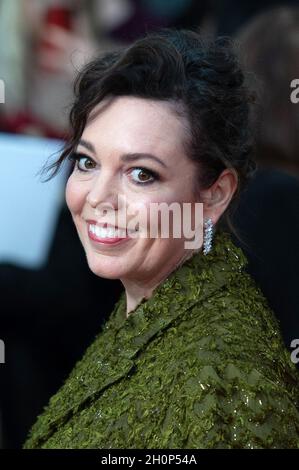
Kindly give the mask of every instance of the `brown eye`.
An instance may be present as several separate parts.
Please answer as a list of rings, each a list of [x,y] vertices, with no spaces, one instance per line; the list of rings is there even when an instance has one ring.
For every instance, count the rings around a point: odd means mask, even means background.
[[[145,184],[154,182],[156,178],[155,174],[151,171],[144,168],[134,168],[132,172],[131,173],[133,181],[137,184]]]
[[[149,177],[149,175],[143,170],[139,170],[138,177],[141,181],[147,181]]]
[[[79,157],[77,161],[77,166],[79,170],[83,171],[87,171],[92,169],[95,167],[95,163],[91,158],[87,157]]]
[[[77,152],[74,152],[69,155],[69,160],[73,161],[75,164],[73,168],[83,172],[86,172],[90,170],[95,168],[96,164],[91,157],[88,156]]]

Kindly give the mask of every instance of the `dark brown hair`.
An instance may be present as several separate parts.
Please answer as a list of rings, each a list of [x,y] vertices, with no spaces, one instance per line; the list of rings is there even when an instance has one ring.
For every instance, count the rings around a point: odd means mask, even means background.
[[[252,143],[252,135],[249,126],[250,103],[254,100],[244,83],[244,75],[239,65],[231,39],[223,37],[213,40],[204,38],[196,31],[165,28],[148,34],[131,45],[97,58],[87,65],[79,74],[74,84],[75,98],[70,114],[71,136],[58,160],[45,169],[54,170],[48,179],[52,178],[58,171],[62,163],[75,149],[82,134],[90,114],[94,107],[106,97],[111,96],[129,95],[143,98],[167,101],[177,103],[177,111],[185,116],[189,125],[187,152],[190,159],[198,164],[198,189],[207,188],[216,181],[223,169],[232,167],[237,172],[239,181],[237,194],[254,171],[255,165],[251,157]]]

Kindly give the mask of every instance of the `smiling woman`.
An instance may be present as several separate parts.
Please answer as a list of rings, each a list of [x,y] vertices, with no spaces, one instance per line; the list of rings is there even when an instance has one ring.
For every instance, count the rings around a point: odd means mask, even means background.
[[[73,169],[66,186],[66,200],[91,269],[96,275],[122,281],[124,290],[107,322],[63,386],[34,425],[24,448],[212,448],[299,447],[298,374],[283,344],[277,323],[259,289],[245,271],[246,261],[244,254],[232,242],[229,235],[220,229],[220,221],[225,216],[254,169],[251,153],[251,136],[248,124],[251,98],[229,40],[223,39],[205,43],[196,32],[166,29],[146,36],[129,47],[94,60],[80,74],[76,83],[76,100],[71,112],[72,138],[54,167],[53,176],[67,157],[73,161]],[[144,210],[147,216],[153,204],[178,205],[183,209],[188,204],[192,224],[197,221],[198,203],[204,219],[195,227],[198,232],[205,228],[200,248],[186,248],[184,235],[176,237],[173,228],[183,222],[174,217],[170,224],[170,236],[162,237],[162,221],[140,216],[138,226],[133,229],[129,222]],[[150,236],[153,223],[157,225],[156,237]],[[129,217],[123,217],[128,208]]]
[[[99,276],[121,279],[127,291],[127,313],[135,308],[143,296],[149,296],[154,287],[173,270],[174,266],[190,253],[184,250],[182,238],[169,237],[165,238],[147,236],[151,228],[147,222],[153,223],[150,213],[151,205],[162,202],[169,205],[175,202],[196,202],[195,191],[193,187],[196,170],[194,163],[187,157],[183,144],[185,136],[184,122],[174,113],[172,105],[167,102],[163,102],[131,96],[122,96],[107,99],[97,107],[87,124],[75,152],[71,156],[76,162],[73,172],[68,181],[66,189],[66,200],[85,250],[90,269]],[[131,237],[126,233],[130,219],[123,226],[114,216],[121,220],[125,208],[131,214],[141,213],[142,208],[146,208],[148,216],[144,224],[140,223],[138,227],[138,238]],[[118,195],[125,197],[126,206],[118,207]],[[116,226],[126,232],[122,237],[112,231]],[[104,224],[110,226],[110,232],[105,233]],[[95,221],[90,225],[89,220]]]

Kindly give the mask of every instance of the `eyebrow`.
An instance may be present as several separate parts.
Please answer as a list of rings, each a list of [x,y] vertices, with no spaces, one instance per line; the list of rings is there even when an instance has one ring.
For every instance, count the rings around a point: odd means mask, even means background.
[[[134,161],[141,159],[149,159],[157,162],[163,166],[163,167],[167,168],[167,165],[160,159],[156,156],[150,153],[141,153],[136,152],[132,153],[128,153],[121,155],[120,160],[125,162],[129,162]],[[94,154],[96,154],[95,147],[89,142],[83,139],[79,139],[78,145],[81,145]]]
[[[95,151],[95,147],[89,142],[83,139],[80,139],[78,143],[78,145],[80,145],[84,147],[90,151],[95,154],[96,153]]]

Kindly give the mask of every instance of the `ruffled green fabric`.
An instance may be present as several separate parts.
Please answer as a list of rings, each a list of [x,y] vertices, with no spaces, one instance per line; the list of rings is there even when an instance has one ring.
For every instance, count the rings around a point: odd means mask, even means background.
[[[143,448],[177,449],[194,448],[299,448],[299,382],[298,373],[283,343],[277,322],[261,292],[245,270],[247,261],[242,251],[233,244],[229,235],[224,232],[216,232],[212,250],[208,255],[196,253],[168,276],[166,280],[155,289],[150,299],[144,299],[126,319],[125,291],[121,296],[108,320],[83,357],[76,365],[63,386],[51,400],[32,428],[23,448]]]

